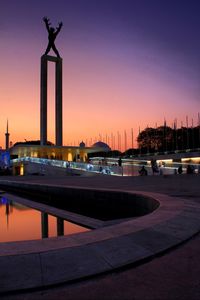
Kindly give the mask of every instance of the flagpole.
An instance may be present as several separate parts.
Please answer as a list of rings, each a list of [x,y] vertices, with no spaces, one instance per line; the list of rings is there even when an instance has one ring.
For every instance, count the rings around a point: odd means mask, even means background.
[[[181,133],[182,137],[182,140],[181,138],[182,142],[182,148],[181,146],[182,149],[180,150],[183,150],[183,143],[184,145],[183,139],[184,135],[183,134],[184,130],[183,126],[183,122],[181,120],[181,129],[182,135]]]
[[[199,141],[198,148],[200,148],[200,113],[198,113],[198,122],[199,136]]]
[[[133,134],[133,127],[131,130],[132,145],[132,150],[134,147]]]
[[[187,132],[186,130],[187,134],[187,149],[189,149],[189,138],[188,125],[188,116],[186,116],[186,124],[187,130],[186,128]]]
[[[192,129],[191,127],[192,133],[192,149],[194,149],[194,134],[193,121],[193,117],[192,120]]]
[[[124,151],[128,150],[127,149],[127,141],[126,130],[124,130],[124,144],[125,142],[124,146],[125,150]]]
[[[141,143],[139,143],[139,153],[141,157]],[[139,127],[139,131],[138,136],[140,136],[140,125]]]
[[[117,139],[118,147],[118,151],[120,151],[119,140],[119,130],[117,133]]]

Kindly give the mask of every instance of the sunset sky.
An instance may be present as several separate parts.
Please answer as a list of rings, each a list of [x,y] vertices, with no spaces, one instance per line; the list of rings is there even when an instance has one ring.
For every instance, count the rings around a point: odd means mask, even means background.
[[[40,57],[45,51],[47,44],[47,33],[42,18],[47,15],[55,28],[61,20],[64,25],[56,41],[56,45],[63,59],[63,133],[65,145],[76,144],[83,140],[89,144],[100,137],[105,140],[105,136],[115,135],[119,132],[123,140],[124,129],[129,139],[132,127],[134,131],[134,141],[138,133],[138,128],[143,129],[147,126],[163,125],[164,117],[170,126],[177,117],[179,127],[182,121],[184,125],[188,114],[189,126],[193,120],[195,126],[200,108],[200,38],[199,30],[200,26],[200,0],[194,0],[57,0],[53,1],[47,0],[1,0],[0,23],[0,146],[5,147],[5,132],[7,118],[9,123],[10,140],[14,143],[19,141],[39,139],[40,101]],[[48,131],[48,139],[54,142],[54,66],[51,62],[49,66]]]

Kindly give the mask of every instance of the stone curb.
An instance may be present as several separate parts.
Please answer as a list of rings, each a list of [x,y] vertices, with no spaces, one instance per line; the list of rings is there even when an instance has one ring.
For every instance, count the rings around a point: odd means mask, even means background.
[[[191,237],[200,231],[200,205],[192,201],[163,195],[154,193],[129,191],[121,191],[124,193],[143,195],[157,200],[160,204],[159,208],[149,214],[142,217],[130,220],[117,224],[104,227],[84,233],[74,234],[66,237],[50,238],[46,240],[42,240],[7,243],[2,243],[0,251],[0,289],[1,293],[25,289],[42,287],[83,278],[97,274],[110,271],[128,264],[139,263],[149,258],[178,245]],[[103,192],[110,191],[117,192],[114,190],[107,189]],[[96,192],[100,189],[90,189]]]

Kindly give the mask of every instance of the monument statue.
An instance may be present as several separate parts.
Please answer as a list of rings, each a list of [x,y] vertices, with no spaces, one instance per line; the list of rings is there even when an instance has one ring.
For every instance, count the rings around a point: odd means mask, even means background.
[[[49,52],[51,48],[52,48],[52,49],[55,53],[57,56],[57,57],[61,58],[60,57],[59,53],[55,45],[55,40],[63,25],[63,23],[62,22],[58,23],[58,27],[55,29],[54,27],[50,27],[51,23],[50,23],[48,18],[46,17],[44,17],[43,20],[46,26],[48,33],[48,40],[49,40],[47,48],[45,52],[45,54],[46,56]]]

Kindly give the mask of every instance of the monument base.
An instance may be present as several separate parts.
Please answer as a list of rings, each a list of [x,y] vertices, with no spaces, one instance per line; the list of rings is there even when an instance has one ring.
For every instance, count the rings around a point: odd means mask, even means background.
[[[40,89],[41,87],[40,102],[40,141],[41,145],[46,145],[47,143],[47,100],[48,80],[48,61],[54,62],[55,64],[55,78],[55,133],[55,145],[60,146],[62,146],[62,58],[49,55],[42,55],[41,58],[41,84]]]

